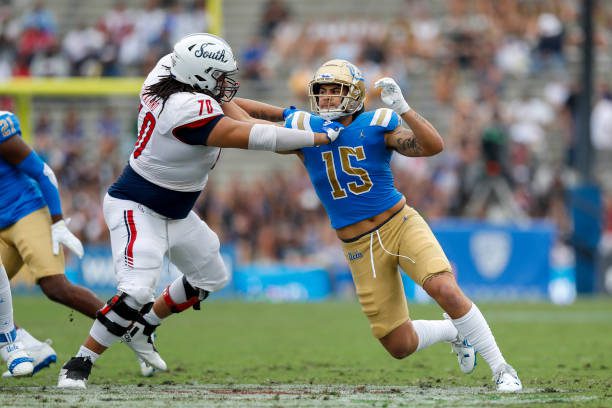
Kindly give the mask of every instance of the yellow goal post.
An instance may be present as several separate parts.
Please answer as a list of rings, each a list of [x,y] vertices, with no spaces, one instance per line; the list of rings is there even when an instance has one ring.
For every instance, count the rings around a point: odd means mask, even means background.
[[[54,97],[90,97],[137,96],[140,91],[144,78],[124,78],[14,78],[8,82],[0,83],[0,94],[14,98],[16,113],[19,117],[24,139],[32,141],[32,98],[41,96]]]
[[[112,77],[92,78],[71,77],[67,78],[40,78],[16,77],[4,82],[0,82],[0,96],[7,96],[13,98],[15,105],[15,113],[19,116],[23,136],[26,141],[31,142],[33,137],[32,126],[33,99],[37,97],[58,97],[66,99],[88,97],[135,97],[139,94],[144,78],[126,77],[110,78]],[[206,4],[209,21],[208,32],[218,35],[223,35],[223,0],[208,0]]]

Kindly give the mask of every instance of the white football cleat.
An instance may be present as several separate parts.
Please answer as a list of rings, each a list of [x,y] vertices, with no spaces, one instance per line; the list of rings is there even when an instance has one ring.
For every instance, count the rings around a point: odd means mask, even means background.
[[[21,342],[12,342],[7,344],[6,344],[0,348],[0,354],[2,359],[6,361],[9,373],[14,377],[31,375],[34,369],[33,360],[27,353]]]
[[[167,365],[156,350],[154,343],[155,335],[154,331],[156,326],[140,323],[142,322],[135,322],[122,337],[122,341],[130,347],[136,354],[138,358],[154,368],[163,371],[167,371]],[[148,371],[144,371],[141,364],[141,373],[146,376],[153,374],[145,375]]]
[[[72,389],[86,389],[87,382],[93,366],[91,359],[87,357],[72,357],[61,369],[59,375],[57,387],[59,388]]]
[[[476,352],[473,346],[469,343],[468,339],[463,338],[458,333],[456,339],[450,342],[451,344],[451,351],[456,355],[458,359],[458,363],[461,371],[466,374],[472,373],[477,364]],[[445,320],[453,321],[447,313],[443,313],[443,316]]]
[[[458,361],[459,366],[461,371],[466,374],[472,373],[477,364],[476,353],[474,347],[466,340],[468,339],[463,339],[458,335],[456,339],[451,342],[451,349],[453,353],[457,355]]]
[[[138,360],[140,368],[141,374],[142,376],[146,377],[150,377],[154,375],[157,370],[139,357]]]
[[[503,364],[494,375],[493,379],[496,385],[498,391],[503,392],[517,392],[522,390],[522,384],[519,378],[515,369],[507,364]]]
[[[55,351],[51,346],[52,342],[49,338],[44,342],[40,342],[36,345],[24,348],[26,352],[33,360],[33,366],[34,366],[32,375],[36,373],[42,369],[48,367],[53,363],[57,362],[57,355]],[[2,374],[3,378],[11,377],[14,375],[9,371],[7,371]]]

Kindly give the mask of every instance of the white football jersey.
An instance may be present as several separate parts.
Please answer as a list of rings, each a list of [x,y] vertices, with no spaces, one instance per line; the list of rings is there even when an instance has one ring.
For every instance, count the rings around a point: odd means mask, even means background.
[[[162,111],[162,101],[151,97],[143,97],[146,87],[159,81],[161,76],[168,76],[171,63],[170,53],[161,59],[147,77],[143,85],[140,96],[141,106],[138,117],[138,139],[129,160],[131,168],[149,182],[173,191],[190,192],[203,190],[207,181],[209,172],[214,166],[220,154],[220,147],[186,144],[175,137],[173,133],[177,128],[202,126],[212,119],[224,113],[217,101],[205,94],[183,92],[174,94],[168,98]]]

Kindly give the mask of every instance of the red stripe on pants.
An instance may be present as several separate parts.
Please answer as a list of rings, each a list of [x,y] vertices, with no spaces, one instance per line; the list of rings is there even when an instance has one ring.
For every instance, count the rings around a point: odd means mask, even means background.
[[[127,218],[128,226],[130,234],[130,239],[127,246],[127,258],[129,266],[133,266],[133,247],[137,236],[137,232],[133,216],[133,210],[127,210]]]

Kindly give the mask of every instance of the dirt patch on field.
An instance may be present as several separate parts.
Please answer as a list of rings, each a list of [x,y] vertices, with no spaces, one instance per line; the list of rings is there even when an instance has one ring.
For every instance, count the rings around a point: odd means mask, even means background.
[[[190,384],[186,385],[167,385],[91,386],[85,391],[60,390],[52,387],[0,387],[0,406],[23,407],[78,407],[82,406],[111,408],[120,407],[201,407],[374,407],[426,406],[449,407],[514,406],[540,404],[567,404],[585,406],[603,402],[595,395],[582,395],[558,389],[553,394],[548,390],[526,390],[518,394],[503,395],[484,387],[418,387],[351,385],[231,385]]]

